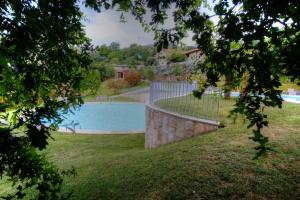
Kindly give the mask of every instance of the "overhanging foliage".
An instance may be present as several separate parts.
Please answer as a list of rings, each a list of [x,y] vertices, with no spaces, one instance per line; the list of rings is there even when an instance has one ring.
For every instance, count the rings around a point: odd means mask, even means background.
[[[84,33],[81,22],[82,15],[75,0],[62,1],[52,0],[41,1],[29,0],[20,1],[0,1],[0,72],[1,76],[0,97],[1,118],[9,123],[0,127],[0,174],[9,177],[15,185],[17,198],[24,198],[24,189],[31,188],[38,190],[37,199],[59,199],[63,197],[58,193],[62,184],[62,175],[69,172],[61,172],[47,160],[45,156],[38,151],[45,149],[51,136],[51,131],[56,129],[58,123],[62,120],[60,114],[72,106],[76,106],[82,103],[80,92],[82,73],[89,64],[89,42]],[[54,122],[49,126],[45,125],[47,121]]]

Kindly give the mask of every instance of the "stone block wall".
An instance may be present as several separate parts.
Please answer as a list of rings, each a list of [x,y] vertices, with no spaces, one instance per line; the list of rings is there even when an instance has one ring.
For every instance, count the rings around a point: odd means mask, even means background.
[[[145,148],[154,148],[161,145],[171,143],[178,141],[208,132],[213,131],[218,129],[218,124],[215,122],[182,115],[170,112],[154,107],[150,105],[146,105],[146,121],[145,144]]]

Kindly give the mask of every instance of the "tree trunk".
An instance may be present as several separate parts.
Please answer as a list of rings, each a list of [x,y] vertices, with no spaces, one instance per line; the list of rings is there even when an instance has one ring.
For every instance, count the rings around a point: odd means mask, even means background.
[[[229,98],[230,100],[230,95],[232,87],[232,75],[230,74],[226,74],[225,77],[225,84],[224,95],[224,99],[228,100]]]

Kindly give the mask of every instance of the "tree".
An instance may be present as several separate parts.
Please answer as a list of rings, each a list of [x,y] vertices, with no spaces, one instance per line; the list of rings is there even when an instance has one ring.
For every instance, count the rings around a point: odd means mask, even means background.
[[[99,64],[101,65],[97,67],[97,69],[99,72],[100,76],[100,80],[103,81],[104,81],[115,76],[115,69],[112,67],[107,66]]]
[[[181,51],[174,49],[173,48],[168,56],[168,59],[172,62],[182,62],[186,60],[186,58],[185,54]]]
[[[264,108],[268,106],[276,106],[281,107],[282,101],[280,95],[281,91],[278,88],[280,84],[279,76],[283,74],[288,74],[293,79],[299,80],[300,71],[299,66],[300,62],[296,60],[300,53],[297,46],[300,41],[299,33],[300,33],[299,21],[296,12],[299,12],[300,6],[299,2],[291,1],[280,2],[274,1],[233,1],[231,5],[226,1],[218,3],[215,7],[215,12],[222,18],[216,28],[220,38],[206,37],[200,34],[194,35],[199,41],[207,40],[206,44],[211,43],[210,47],[205,48],[206,46],[199,43],[199,45],[204,47],[207,58],[206,62],[200,68],[206,72],[211,83],[215,83],[215,77],[226,74],[227,69],[238,75],[236,77],[232,77],[234,82],[241,82],[244,73],[249,75],[243,94],[238,100],[234,112],[244,114],[250,122],[249,127],[255,126],[253,140],[259,142],[259,146],[255,147],[258,151],[258,155],[265,154],[270,148],[268,145],[268,138],[262,134],[262,128],[268,125],[267,117],[264,113]],[[241,44],[234,48],[231,46],[238,43]],[[287,53],[291,51],[294,52],[289,55]],[[278,28],[278,23],[281,24]]]
[[[121,1],[89,0],[85,4],[99,11],[102,8],[110,9],[115,8],[124,11],[128,11],[147,28],[155,31],[156,44],[159,50],[173,43],[178,43],[188,30],[193,32],[193,39],[197,42],[198,46],[204,53],[206,57],[205,61],[199,65],[199,71],[204,72],[207,77],[207,85],[215,85],[219,78],[230,71],[234,73],[233,81],[237,83],[241,82],[241,78],[244,74],[248,74],[247,84],[243,92],[243,96],[237,100],[234,113],[240,113],[245,115],[249,121],[249,128],[254,126],[253,135],[252,139],[260,144],[256,148],[259,155],[265,154],[270,148],[268,145],[268,138],[262,134],[262,128],[268,125],[267,117],[264,113],[264,108],[270,106],[276,106],[281,107],[282,103],[281,92],[278,88],[280,85],[279,75],[286,75],[290,77],[292,81],[297,81],[299,84],[300,74],[300,60],[298,59],[300,55],[300,20],[299,16],[300,10],[300,2],[292,0],[281,1],[267,0],[225,0],[209,6],[214,8],[215,15],[210,15],[198,7],[207,5],[207,1],[202,2],[197,0],[183,0],[179,1],[169,0],[147,0],[143,2],[136,0],[132,1],[126,0]],[[175,27],[169,29],[161,28],[160,24],[164,23],[167,17],[167,10],[172,7]],[[145,17],[149,9],[152,13],[150,23],[146,23]],[[218,24],[214,25],[210,18],[216,16],[220,18]],[[231,48],[232,44],[238,43],[242,45],[237,48]]]
[[[95,61],[107,61],[109,58],[110,53],[112,52],[111,48],[104,44],[105,45],[101,45],[98,49],[97,51],[98,53],[99,58]]]
[[[94,69],[89,69],[91,68],[87,69],[82,72],[83,76],[83,78],[81,82],[81,94],[85,96],[91,95],[95,95],[100,86],[101,80],[101,74],[100,70]],[[108,69],[105,69],[106,76],[107,74]],[[112,71],[114,77],[114,70],[113,72]],[[110,73],[109,71],[108,74]]]
[[[114,42],[112,42],[109,46],[109,47],[112,51],[116,51],[120,50],[120,43]]]
[[[148,67],[143,67],[141,70],[141,75],[142,75],[144,79],[151,80],[153,80],[155,77],[155,68],[151,66],[146,66]]]
[[[102,45],[99,47],[95,49],[98,51],[93,52],[91,55],[93,62],[99,64],[99,63],[106,64],[110,63],[113,64],[123,64],[132,65],[143,64],[141,65],[150,64],[148,63],[153,64],[153,58],[156,52],[155,50],[156,49],[151,46],[144,46],[136,44],[131,44],[129,47],[121,49],[119,43],[113,42],[108,46],[106,45]],[[147,60],[152,57],[152,60]]]
[[[157,59],[156,61],[155,57],[151,57],[153,56],[149,57],[148,57],[145,63],[145,65],[152,66],[158,65],[157,64]]]
[[[89,52],[90,47],[89,41],[85,36],[81,22],[82,15],[75,0],[64,1],[52,0],[42,1],[25,0],[21,1],[0,1],[0,75],[1,79],[0,90],[0,117],[7,121],[7,126],[0,126],[0,174],[10,178],[15,185],[16,193],[8,197],[24,198],[24,191],[27,187],[38,191],[36,199],[58,199],[63,198],[59,192],[63,182],[62,175],[70,173],[67,171],[60,171],[39,151],[45,149],[51,136],[51,132],[56,129],[62,120],[61,113],[67,112],[68,108],[77,106],[82,103],[80,91],[83,77],[82,73],[90,63]]]
[[[110,64],[111,63],[118,63],[124,59],[124,57],[123,52],[119,51],[112,51],[108,56]]]

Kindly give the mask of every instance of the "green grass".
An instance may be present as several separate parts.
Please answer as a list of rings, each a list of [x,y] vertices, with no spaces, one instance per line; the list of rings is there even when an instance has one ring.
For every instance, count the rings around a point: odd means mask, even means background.
[[[225,117],[232,106],[234,101],[228,101],[222,108],[221,117],[226,126],[218,131],[189,139],[184,141],[162,146],[155,149],[144,149],[144,134],[126,135],[71,135],[55,134],[55,141],[51,142],[47,151],[51,160],[57,164],[61,169],[67,169],[73,166],[77,169],[77,176],[66,178],[63,188],[63,192],[74,190],[72,199],[171,199],[295,199],[300,198],[300,105],[285,102],[282,109],[268,109],[270,124],[269,128],[263,130],[269,136],[271,145],[274,150],[268,157],[257,160],[252,159],[256,152],[253,148],[256,144],[247,138],[251,135],[251,131],[246,128],[247,124],[240,120],[235,123]],[[5,193],[9,191],[7,182],[0,185],[0,193]]]
[[[99,96],[111,96],[119,94],[120,93],[116,90],[108,87],[106,81],[104,81],[104,83],[103,81],[99,87],[98,91],[95,93],[97,94],[89,95],[83,98],[85,102],[96,101],[96,97]]]
[[[113,98],[112,97],[111,101],[116,102],[136,102],[138,101],[134,99],[129,97],[123,96],[118,96]]]
[[[120,91],[122,92],[119,93],[123,93],[132,91],[145,88],[149,87],[150,85],[149,81],[142,81],[141,83],[136,86],[132,87],[126,88]]]
[[[142,81],[139,85],[132,87],[125,88],[121,90],[114,89],[107,86],[107,82],[105,81],[103,82],[102,82],[97,92],[97,94],[93,95],[89,95],[85,97],[84,96],[84,101],[88,102],[95,101],[97,96],[113,96],[132,91],[149,87],[149,82],[145,81]],[[126,101],[124,102],[132,101],[136,101],[134,100],[129,98],[125,98],[121,97],[121,98],[118,97],[113,99],[116,101]]]
[[[192,95],[188,95],[186,96],[178,97],[160,100],[154,104],[158,105],[157,106],[166,110],[182,114],[205,119],[217,119],[218,115],[223,116],[223,118],[228,115],[229,111],[233,108],[233,101],[229,101],[222,99],[217,96],[209,95],[202,95],[201,99],[196,98]],[[218,105],[223,108],[222,109],[218,109]]]

